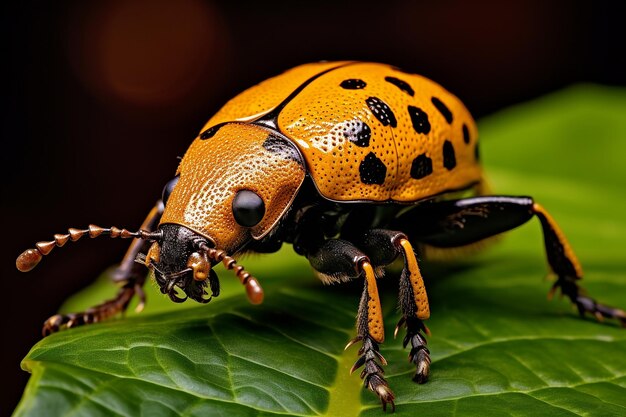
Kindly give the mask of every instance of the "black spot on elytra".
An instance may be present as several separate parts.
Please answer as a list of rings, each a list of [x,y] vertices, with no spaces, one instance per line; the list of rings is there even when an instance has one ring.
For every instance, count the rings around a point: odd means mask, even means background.
[[[456,166],[456,162],[455,151],[452,143],[448,140],[445,140],[443,147],[443,164],[446,169],[451,170]]]
[[[297,162],[303,166],[302,158],[299,152],[293,143],[275,134],[270,133],[262,144],[263,148],[270,152],[280,155],[284,159],[293,161]]]
[[[427,134],[431,131],[431,126],[429,122],[428,115],[421,108],[409,105],[408,110],[412,123],[414,130],[418,133],[423,134]]]
[[[433,172],[432,160],[425,154],[421,154],[414,159],[412,163],[410,172],[410,176],[415,179],[420,179],[425,177],[429,175]]]
[[[213,137],[224,124],[224,123],[213,126],[201,133],[200,138],[201,140],[205,140],[210,138]]]
[[[371,151],[361,162],[359,166],[359,170],[361,182],[365,184],[377,184],[379,185],[384,183],[386,175],[386,167],[382,161]]]
[[[448,124],[452,123],[453,119],[453,116],[451,112],[447,106],[436,97],[432,97],[431,100],[433,104],[439,111],[444,117]]]
[[[389,77],[385,77],[385,81],[389,82],[397,87],[402,91],[410,95],[410,96],[414,96],[414,91],[410,85],[404,81],[394,77],[388,76]]]
[[[364,122],[360,120],[353,120],[351,121],[344,122],[344,129],[343,134],[346,139],[353,143],[357,146],[361,147],[365,147],[369,146],[371,135],[371,130],[369,126]]]
[[[463,124],[462,127],[463,139],[466,144],[469,144],[470,140],[470,136],[468,128],[466,124]]]
[[[345,89],[362,89],[366,87],[366,83],[363,80],[359,79],[348,79],[341,82],[340,86]]]
[[[395,128],[397,125],[397,121],[393,112],[385,102],[380,99],[376,97],[370,97],[366,99],[366,103],[376,118],[385,126],[390,125]]]

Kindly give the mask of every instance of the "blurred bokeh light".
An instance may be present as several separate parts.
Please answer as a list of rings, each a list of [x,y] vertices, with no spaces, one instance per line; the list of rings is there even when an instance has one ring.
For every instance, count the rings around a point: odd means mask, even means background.
[[[181,0],[174,2],[163,0],[116,0],[108,2],[84,2],[73,9],[68,20],[68,54],[71,65],[76,74],[93,93],[104,99],[113,99],[134,104],[155,106],[174,105],[189,98],[193,89],[206,82],[218,82],[219,69],[223,66],[220,50],[229,49],[228,40],[224,35],[218,10],[209,2],[197,0]]]

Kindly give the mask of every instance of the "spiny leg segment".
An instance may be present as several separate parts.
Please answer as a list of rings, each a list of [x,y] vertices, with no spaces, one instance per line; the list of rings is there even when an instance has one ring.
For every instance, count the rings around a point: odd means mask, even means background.
[[[416,367],[415,381],[419,383],[427,382],[431,362],[430,355],[425,337],[429,332],[423,321],[429,318],[430,314],[429,305],[424,283],[413,248],[406,235],[402,232],[383,229],[371,229],[356,239],[357,245],[367,252],[375,265],[387,265],[391,263],[399,256],[403,256],[404,264],[399,283],[399,305],[402,315],[394,333],[395,338],[401,327],[406,327],[407,332],[403,342],[404,348],[410,343],[411,347],[409,359]]]
[[[429,318],[430,314],[429,305],[423,279],[412,246],[406,238],[400,238],[399,242],[404,258],[404,268],[401,274],[400,281],[399,303],[403,316],[396,327],[394,337],[402,325],[406,326],[407,332],[403,342],[403,347],[411,344],[409,359],[416,367],[416,373],[413,379],[418,383],[423,383],[427,381],[429,376],[431,360],[425,335],[430,333],[423,321]]]
[[[532,208],[533,212],[539,219],[542,226],[547,258],[551,269],[557,278],[549,293],[549,299],[558,290],[569,298],[577,308],[580,315],[583,316],[587,313],[592,314],[599,322],[606,318],[617,319],[622,327],[626,327],[626,311],[598,303],[593,299],[586,295],[586,293],[577,283],[583,276],[582,268],[566,237],[549,213],[538,203],[533,203]]]
[[[364,277],[364,286],[357,317],[357,336],[348,343],[346,349],[356,343],[361,342],[361,347],[358,352],[359,357],[352,368],[351,372],[363,367],[360,375],[366,387],[378,396],[385,410],[388,403],[395,410],[394,401],[395,397],[385,380],[383,366],[387,363],[379,351],[379,343],[384,342],[384,329],[382,313],[374,269],[370,260],[362,251],[346,240],[338,239],[328,239],[302,249],[313,267],[320,275],[321,279],[326,282],[341,282],[361,277]]]
[[[382,310],[374,270],[372,266],[367,260],[359,264],[365,279],[365,284],[359,306],[357,321],[357,337],[348,343],[347,348],[357,341],[362,341],[362,345],[358,352],[359,357],[351,369],[351,373],[363,366],[360,377],[367,388],[378,395],[381,401],[383,409],[386,410],[387,404],[391,404],[392,408],[395,412],[395,397],[384,377],[384,371],[381,365],[388,365],[385,359],[380,353],[378,344],[384,342],[384,328]]]

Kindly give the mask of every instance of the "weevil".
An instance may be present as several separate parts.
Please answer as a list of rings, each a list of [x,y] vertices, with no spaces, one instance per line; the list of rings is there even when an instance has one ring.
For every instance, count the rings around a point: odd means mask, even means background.
[[[286,242],[299,254],[305,257],[325,284],[362,279],[363,291],[358,308],[356,337],[347,344],[362,344],[351,372],[362,367],[361,377],[365,386],[379,397],[383,407],[395,409],[394,396],[382,372],[386,361],[378,350],[385,337],[377,279],[384,267],[400,257],[404,263],[399,278],[399,302],[401,317],[395,331],[405,328],[404,346],[410,345],[409,358],[416,368],[414,380],[421,384],[428,379],[431,362],[424,321],[431,313],[416,253],[467,248],[537,218],[541,224],[548,263],[556,278],[550,292],[560,290],[584,314],[626,322],[626,312],[596,302],[581,290],[582,267],[560,228],[544,208],[530,197],[489,195],[481,167],[476,123],[462,102],[434,81],[384,64],[345,61],[316,63],[299,66],[253,87],[233,98],[206,123],[183,157],[174,176],[138,231],[93,226],[55,235],[53,241],[40,242],[17,258],[18,270],[29,271],[52,249],[87,235],[93,238],[103,235],[134,239],[114,278],[123,285],[115,298],[81,313],[51,316],[44,324],[43,335],[69,327],[95,322],[124,312],[135,295],[143,304],[146,267],[151,270],[161,291],[177,303],[189,298],[204,304],[220,294],[220,284],[213,267],[220,262],[237,274],[253,304],[262,302],[263,292],[258,280],[235,261],[243,252],[274,253]]]

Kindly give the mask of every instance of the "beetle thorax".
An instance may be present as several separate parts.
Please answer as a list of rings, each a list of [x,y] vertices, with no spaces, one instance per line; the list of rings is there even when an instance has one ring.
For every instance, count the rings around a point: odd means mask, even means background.
[[[170,223],[183,225],[211,239],[217,247],[231,253],[237,250],[251,238],[260,239],[272,229],[291,204],[304,178],[305,172],[295,147],[274,132],[266,128],[249,124],[234,123],[221,126],[212,137],[205,139],[197,138],[193,143],[182,160],[178,170],[180,178],[166,205],[161,224]],[[248,190],[261,197],[265,208],[264,216],[256,225],[249,227],[238,224],[233,214],[233,200],[239,191]]]

